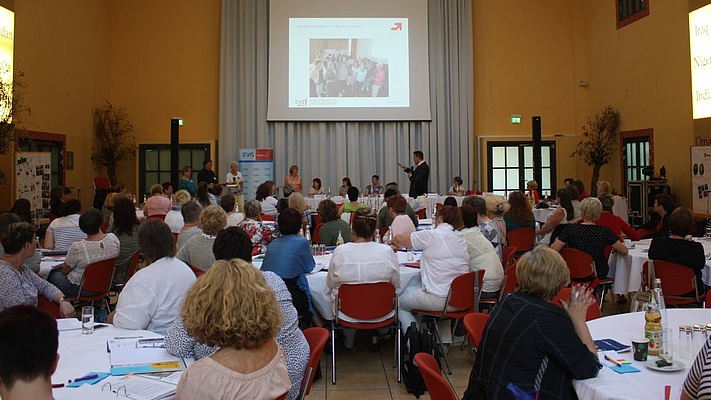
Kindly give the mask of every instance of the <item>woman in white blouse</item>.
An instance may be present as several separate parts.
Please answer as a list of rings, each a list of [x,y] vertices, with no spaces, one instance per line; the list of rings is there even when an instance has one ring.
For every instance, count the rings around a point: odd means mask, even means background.
[[[398,246],[418,249],[422,249],[421,268],[422,285],[420,290],[410,291],[402,294],[399,298],[399,318],[404,330],[417,320],[410,311],[414,309],[440,311],[444,309],[451,284],[456,277],[469,272],[469,256],[466,243],[457,231],[463,226],[462,214],[458,207],[444,206],[438,211],[435,223],[435,229],[419,231],[409,234],[396,235],[393,239],[393,243]]]
[[[276,216],[277,212],[276,206],[278,202],[276,198],[273,195],[273,183],[268,181],[263,183],[258,186],[256,193],[256,200],[261,203],[262,213],[267,215]]]
[[[375,212],[370,207],[354,211],[352,228],[354,238],[353,242],[348,243],[338,246],[333,253],[328,270],[327,281],[328,287],[332,289],[334,315],[337,311],[337,297],[340,284],[352,284],[386,282],[392,282],[397,288],[400,283],[400,275],[397,258],[389,246],[382,244],[373,241],[377,220]],[[355,329],[344,329],[344,344],[346,348],[351,349],[355,346]],[[356,322],[345,315],[340,314],[339,319]],[[374,321],[367,322],[377,322],[392,317],[390,315]]]

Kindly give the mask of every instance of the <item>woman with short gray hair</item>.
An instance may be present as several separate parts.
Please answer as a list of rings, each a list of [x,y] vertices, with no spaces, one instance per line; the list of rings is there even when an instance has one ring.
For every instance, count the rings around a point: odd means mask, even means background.
[[[275,230],[273,229],[273,225],[267,225],[262,222],[261,212],[262,208],[260,202],[256,200],[250,200],[246,202],[244,207],[245,219],[240,222],[237,226],[243,229],[251,238],[253,248],[252,251],[252,255],[263,254],[266,252],[267,245],[276,237]]]

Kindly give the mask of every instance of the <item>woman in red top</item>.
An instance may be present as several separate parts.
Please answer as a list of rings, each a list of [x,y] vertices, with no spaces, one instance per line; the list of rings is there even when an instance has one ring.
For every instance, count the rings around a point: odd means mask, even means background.
[[[598,197],[602,204],[603,211],[600,215],[600,217],[596,223],[599,225],[603,225],[609,227],[617,236],[621,241],[621,232],[624,232],[627,237],[633,241],[637,241],[641,239],[639,233],[632,228],[627,222],[612,213],[612,209],[614,205],[614,197],[608,193]]]

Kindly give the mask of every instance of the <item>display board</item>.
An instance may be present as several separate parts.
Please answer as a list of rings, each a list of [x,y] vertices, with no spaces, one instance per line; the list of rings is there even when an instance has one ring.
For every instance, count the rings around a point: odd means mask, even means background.
[[[262,183],[268,180],[274,180],[274,149],[240,149],[239,154],[239,164],[244,180],[244,188],[243,193],[245,200],[255,199],[257,187]]]
[[[49,217],[50,211],[51,169],[51,153],[47,152],[16,152],[15,177],[15,199],[23,198],[30,201],[32,213],[38,223],[40,219]]]
[[[693,146],[691,149],[691,163],[692,189],[692,199],[693,213],[705,216],[711,213],[711,196],[709,196],[711,185],[711,147],[705,146]]]

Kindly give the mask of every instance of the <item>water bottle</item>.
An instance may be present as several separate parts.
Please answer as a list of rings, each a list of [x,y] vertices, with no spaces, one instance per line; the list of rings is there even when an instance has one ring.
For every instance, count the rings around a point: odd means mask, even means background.
[[[341,230],[339,230],[337,239],[336,243],[336,247],[337,246],[344,244],[344,241]]]
[[[388,244],[392,244],[393,236],[392,229],[388,229],[387,238],[387,242]]]
[[[376,229],[374,238],[376,243],[381,243],[381,237],[378,229]]]
[[[654,285],[654,293],[659,309],[662,319],[661,323],[663,328],[666,328],[668,323],[667,314],[666,308],[661,285],[661,278],[655,278]]]

